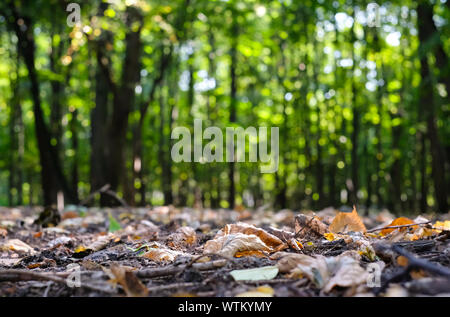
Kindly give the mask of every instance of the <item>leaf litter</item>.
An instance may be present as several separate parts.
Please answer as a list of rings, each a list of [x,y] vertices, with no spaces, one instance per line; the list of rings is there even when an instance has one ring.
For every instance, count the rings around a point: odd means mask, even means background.
[[[329,208],[317,212],[282,210],[278,212],[263,209],[251,211],[241,207],[236,210],[181,208],[170,206],[143,208],[88,209],[72,207],[62,214],[62,221],[55,227],[43,228],[33,223],[38,212],[33,208],[2,209],[0,215],[0,296],[130,296],[134,297],[157,296],[230,296],[246,297],[289,296],[430,296],[450,294],[450,215],[423,215],[416,217],[396,217],[387,211],[363,216],[354,207],[350,213]],[[50,281],[40,284],[36,281]]]

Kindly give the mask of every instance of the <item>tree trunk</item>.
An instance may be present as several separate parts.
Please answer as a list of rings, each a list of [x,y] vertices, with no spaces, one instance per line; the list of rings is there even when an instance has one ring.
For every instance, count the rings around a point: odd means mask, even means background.
[[[233,12],[233,20],[231,28],[232,38],[232,42],[230,52],[230,57],[231,61],[230,68],[230,101],[229,122],[232,124],[236,122],[237,102],[237,76],[236,72],[237,64],[237,55],[238,35],[239,29],[237,21],[237,12]],[[229,180],[228,201],[230,209],[234,209],[235,205],[235,197],[236,193],[235,182],[235,164],[234,160],[229,163],[229,173],[228,171]]]
[[[17,36],[21,54],[28,70],[28,74],[31,84],[31,93],[33,104],[33,110],[35,121],[35,129],[38,145],[41,168],[41,182],[43,190],[43,204],[49,206],[56,203],[58,192],[63,192],[66,197],[66,201],[73,203],[77,202],[72,192],[69,188],[62,172],[61,165],[56,152],[54,148],[51,144],[51,136],[44,119],[44,115],[41,106],[40,89],[35,66],[35,45],[32,22],[30,18],[20,15],[11,1],[10,6],[14,18],[13,27]]]
[[[445,214],[448,210],[446,183],[445,177],[446,171],[444,153],[441,144],[438,133],[436,122],[433,87],[430,68],[428,61],[428,55],[424,47],[433,35],[433,31],[434,24],[431,24],[429,16],[432,15],[432,7],[428,2],[424,1],[417,6],[418,18],[419,36],[421,51],[420,63],[421,65],[421,85],[419,101],[426,120],[427,132],[427,137],[430,142],[430,148],[432,159],[432,174],[438,211]]]

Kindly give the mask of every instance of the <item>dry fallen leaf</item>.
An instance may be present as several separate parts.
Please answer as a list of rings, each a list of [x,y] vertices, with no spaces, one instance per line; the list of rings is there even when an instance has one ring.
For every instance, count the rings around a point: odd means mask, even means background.
[[[258,251],[258,254],[265,252],[272,253],[287,248],[287,245],[282,242],[279,238],[269,233],[262,229],[243,223],[238,223],[234,224],[227,224],[223,229],[219,231],[213,239],[206,242],[204,246],[204,253],[215,253],[230,257],[236,256],[253,255],[255,254],[247,251]]]
[[[394,219],[387,227],[394,226],[407,225],[416,223],[414,221],[406,217],[401,217]],[[383,229],[380,234],[384,236],[394,231],[395,230],[397,230],[401,232],[407,230],[408,227],[402,227],[400,228],[389,228]],[[412,227],[417,230],[418,226],[410,226]]]
[[[368,276],[368,272],[360,266],[358,262],[353,257],[348,256],[339,258],[338,267],[336,271],[331,278],[326,284],[323,290],[327,292],[331,291],[335,286],[346,287],[357,286],[366,283]]]
[[[264,285],[243,293],[237,294],[236,297],[273,297],[274,293],[274,290],[270,286]]]
[[[300,254],[281,253],[277,265],[281,273],[289,273],[288,277],[293,278],[301,278],[306,277],[311,281],[319,288],[327,292],[331,291],[336,286],[347,287],[360,285],[366,282],[368,273],[359,265],[360,255],[355,250],[347,251],[336,257],[325,257],[321,255],[311,256]],[[271,258],[278,258],[275,253]]]
[[[2,228],[0,228],[0,237],[6,237],[8,232],[7,231],[6,229]]]
[[[204,253],[215,253],[226,256],[231,257],[235,256],[236,252],[249,251],[265,251],[269,252],[271,250],[266,244],[262,242],[260,238],[254,235],[248,235],[240,233],[236,233],[223,236],[210,240],[205,243],[204,249]]]
[[[264,243],[270,248],[277,251],[286,248],[286,245],[276,236],[269,233],[264,230],[242,222],[239,222],[235,224],[227,224],[223,230],[223,234],[227,234],[242,233],[248,235],[254,235],[260,238],[260,240]],[[220,235],[220,232],[217,234]]]
[[[296,236],[301,238],[304,237],[308,237],[313,236],[320,237],[328,231],[328,226],[318,219],[317,217],[300,214],[295,217],[295,232]]]
[[[176,248],[180,248],[186,246],[190,246],[194,245],[197,241],[197,238],[195,230],[191,227],[185,226],[186,227],[181,227],[177,229],[175,233],[171,234],[168,238],[168,245],[171,247]]]
[[[0,249],[6,251],[14,251],[20,253],[26,253],[35,254],[36,252],[32,247],[22,241],[18,239],[9,239],[11,240],[7,240],[4,244],[0,246]]]
[[[122,266],[113,263],[110,267],[110,271],[115,276],[113,282],[119,283],[123,288],[125,292],[128,297],[146,297],[148,294],[148,290],[145,286],[136,276],[132,271]]]
[[[234,256],[237,258],[251,256],[257,257],[261,258],[266,257],[268,256],[263,252],[259,250],[253,250],[251,251],[238,251]]]
[[[184,254],[182,253],[174,250],[166,249],[152,249],[142,255],[156,262],[173,262],[176,258],[177,256],[182,255]]]
[[[289,273],[289,277],[294,278],[301,278],[306,277],[314,283],[315,283],[317,287],[322,288],[329,277],[329,272],[325,256],[318,255],[314,257],[302,254],[291,254],[287,253],[279,259],[277,263],[277,266],[282,273]]]
[[[445,220],[447,221],[436,221],[434,225],[433,223],[433,229],[439,230],[439,234],[441,230],[442,231],[450,231],[450,220]]]
[[[351,213],[345,212],[341,212],[336,215],[329,227],[329,231],[333,233],[337,233],[341,232],[342,233],[353,231],[354,232],[366,232],[366,228],[359,216],[357,212],[355,206]]]

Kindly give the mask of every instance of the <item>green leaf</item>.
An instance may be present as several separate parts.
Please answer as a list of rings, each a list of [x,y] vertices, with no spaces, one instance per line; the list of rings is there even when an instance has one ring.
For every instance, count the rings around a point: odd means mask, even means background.
[[[121,229],[121,227],[117,220],[110,214],[109,215],[109,232],[114,232]]]

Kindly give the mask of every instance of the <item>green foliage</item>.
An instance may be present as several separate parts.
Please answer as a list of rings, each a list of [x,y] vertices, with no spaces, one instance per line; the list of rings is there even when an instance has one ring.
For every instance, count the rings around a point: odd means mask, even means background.
[[[58,148],[65,176],[77,184],[78,196],[85,197],[98,188],[91,188],[91,160],[92,112],[96,105],[96,84],[100,69],[96,56],[96,44],[107,35],[113,40],[105,47],[113,82],[120,83],[126,52],[126,7],[133,3],[144,17],[141,35],[142,49],[140,78],[135,90],[136,100],[129,117],[126,149],[124,156],[126,171],[113,171],[123,176],[118,191],[130,204],[139,203],[164,204],[168,188],[175,197],[173,203],[193,205],[200,201],[207,206],[228,206],[229,165],[225,163],[201,164],[174,163],[170,161],[171,129],[177,126],[193,127],[193,118],[202,118],[205,123],[223,128],[230,126],[279,126],[281,135],[279,173],[261,176],[256,162],[235,164],[236,200],[251,207],[277,203],[278,196],[285,188],[287,203],[282,207],[299,208],[319,208],[351,203],[349,181],[352,177],[352,151],[356,146],[359,204],[418,210],[420,178],[431,178],[431,152],[421,149],[421,138],[426,131],[423,114],[418,103],[421,83],[420,54],[428,54],[432,67],[436,116],[442,148],[449,152],[449,93],[438,78],[448,78],[449,70],[437,68],[433,50],[441,43],[447,56],[450,48],[448,20],[450,13],[447,5],[437,1],[433,8],[438,31],[429,42],[419,48],[416,1],[392,1],[380,5],[380,27],[370,27],[367,23],[366,2],[351,5],[345,1],[119,1],[82,3],[82,26],[69,28],[65,21],[67,14],[60,1],[18,1],[17,9],[31,18],[36,45],[36,61],[43,109],[51,133],[59,130],[51,128],[55,115],[61,132]],[[12,202],[41,204],[39,153],[35,136],[33,107],[28,73],[23,61],[17,58],[17,36],[8,24],[8,1],[0,7],[0,206],[9,203],[8,192],[14,192]],[[132,155],[136,140],[136,128],[140,122],[142,105],[150,101],[149,107],[143,118],[141,174],[137,176],[135,159]],[[236,55],[236,99],[231,101],[231,80],[232,54]],[[161,60],[169,56],[162,80],[156,87],[152,101],[148,98],[161,71]],[[236,105],[237,121],[229,123],[231,103]],[[107,93],[109,105],[107,117],[111,119],[113,91]],[[75,108],[77,112],[74,136],[70,124]],[[59,119],[54,108],[55,99],[62,105]],[[64,86],[59,96],[53,92],[55,83]],[[18,114],[11,115],[16,107],[21,107],[22,126]],[[359,132],[354,139],[355,120],[359,122]],[[419,168],[423,159],[426,163],[425,175]],[[393,191],[399,179],[402,188]],[[14,184],[10,184],[10,173],[14,173]],[[427,186],[427,193],[437,190]],[[110,216],[113,227],[118,223]],[[18,197],[19,187],[23,197]]]

